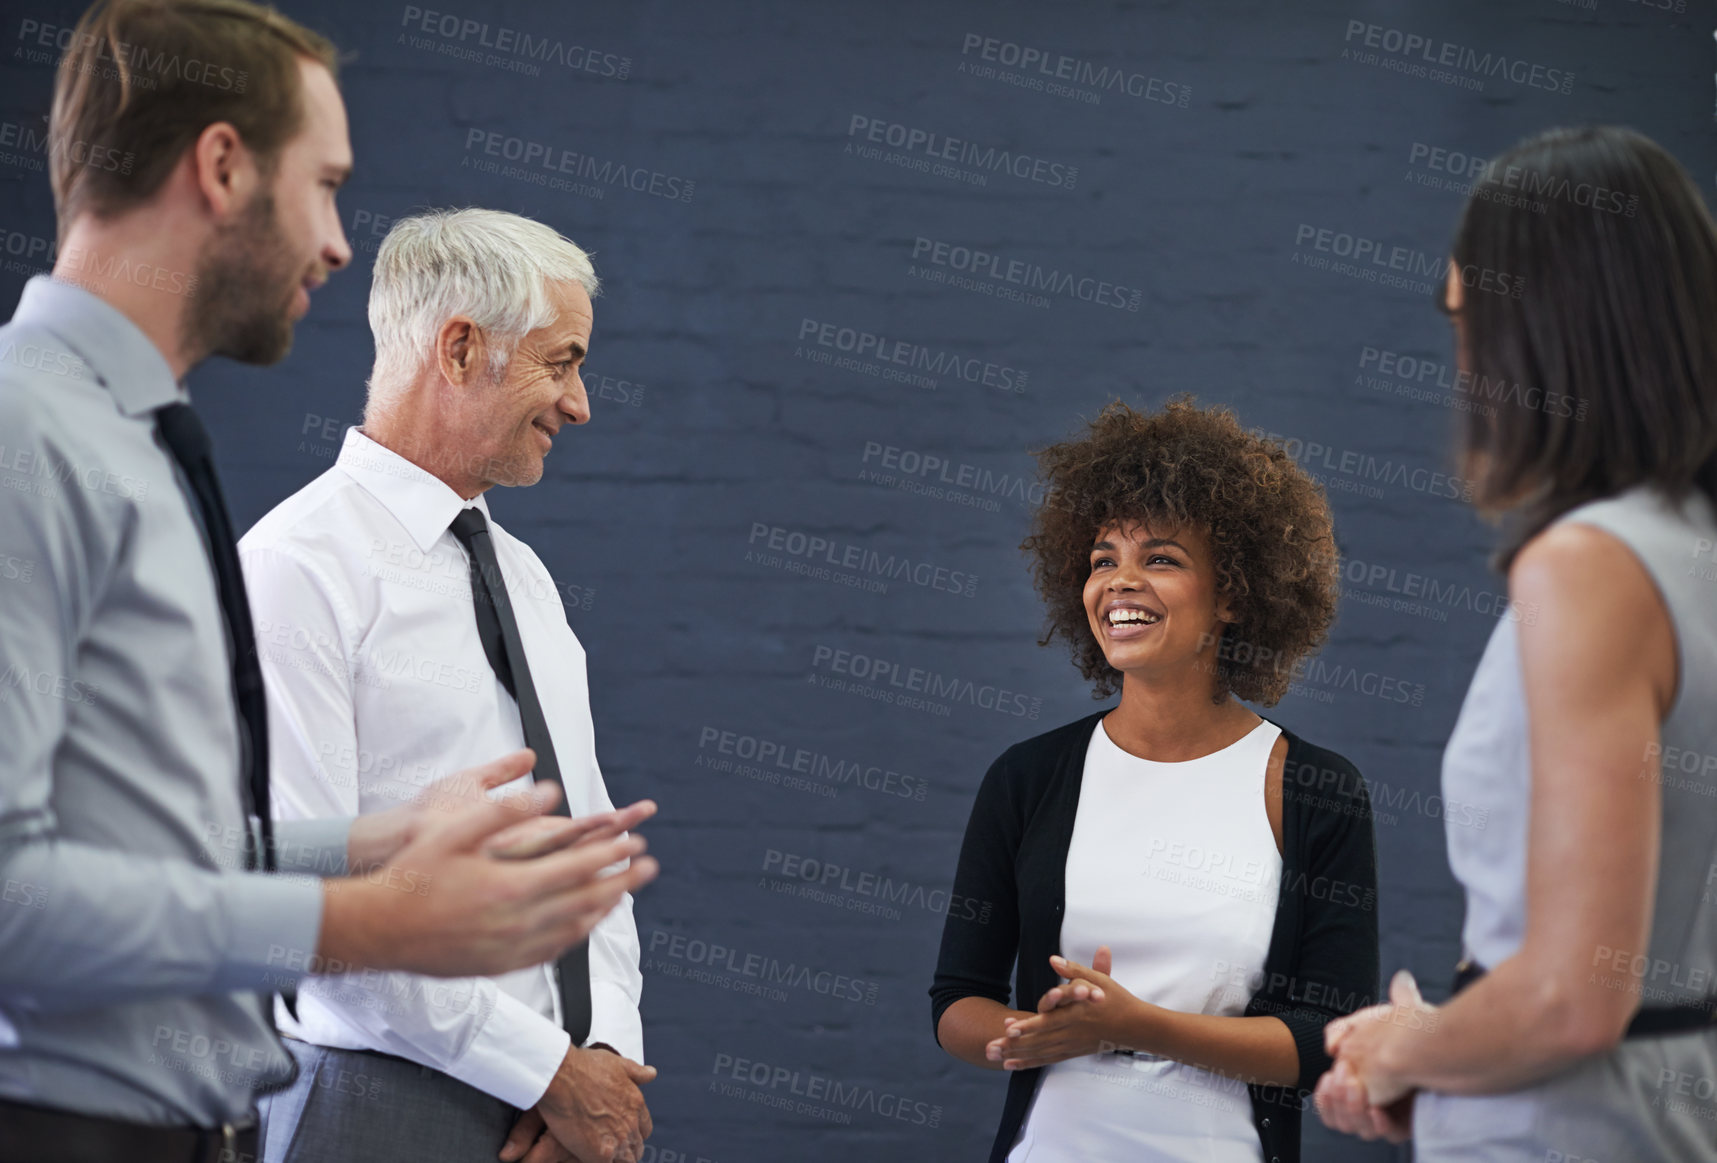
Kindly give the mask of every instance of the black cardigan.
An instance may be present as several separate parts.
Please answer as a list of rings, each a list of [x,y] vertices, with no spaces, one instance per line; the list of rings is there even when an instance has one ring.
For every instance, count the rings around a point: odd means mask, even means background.
[[[1246,1016],[1276,1015],[1291,1031],[1300,1060],[1296,1087],[1250,1085],[1248,1089],[1266,1163],[1299,1163],[1301,1109],[1305,1099],[1331,1061],[1323,1048],[1323,1030],[1328,1021],[1372,1003],[1378,994],[1379,963],[1372,816],[1365,782],[1349,760],[1282,730],[1288,743],[1283,782],[1283,871],[1275,922],[1258,991],[1244,1010]],[[948,912],[931,996],[933,1031],[950,1005],[969,995],[1009,1004],[1008,973],[1016,965],[1014,1007],[1031,1011],[1045,992],[1060,982],[1047,958],[1059,952],[1067,863],[1087,748],[1102,711],[1010,747],[991,765],[979,789],[964,837],[951,899],[967,903]],[[1004,1163],[1023,1122],[1043,1070],[1014,1071],[989,1160]]]

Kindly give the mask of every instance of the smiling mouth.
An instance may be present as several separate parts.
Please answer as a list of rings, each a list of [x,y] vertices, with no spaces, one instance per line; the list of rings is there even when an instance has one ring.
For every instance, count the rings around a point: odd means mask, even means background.
[[[1153,625],[1161,621],[1161,616],[1137,609],[1116,609],[1107,614],[1106,623],[1112,628]]]

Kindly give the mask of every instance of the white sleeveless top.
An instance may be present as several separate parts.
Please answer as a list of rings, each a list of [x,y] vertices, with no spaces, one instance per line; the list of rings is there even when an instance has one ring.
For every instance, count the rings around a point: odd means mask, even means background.
[[[1217,753],[1170,764],[1135,757],[1112,742],[1100,720],[1089,744],[1068,857],[1060,953],[1089,967],[1099,944],[1111,947],[1113,979],[1140,999],[1180,1012],[1240,1016],[1260,984],[1276,912],[1281,863],[1265,809],[1265,780],[1269,756],[1281,730],[1267,721]],[[1044,1073],[1008,1163],[1088,1163],[1099,1160],[1259,1163],[1261,1148],[1245,1083],[1169,1059],[1102,1053],[1053,1064]]]

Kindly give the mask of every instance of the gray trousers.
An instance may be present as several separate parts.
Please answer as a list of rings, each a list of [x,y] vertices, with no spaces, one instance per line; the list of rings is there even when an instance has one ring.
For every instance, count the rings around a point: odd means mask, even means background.
[[[327,1048],[285,1037],[281,1039],[299,1065],[299,1075],[290,1087],[264,1097],[259,1104],[264,1119],[262,1163],[493,1163],[519,1112],[508,1104],[433,1069],[387,1055]]]
[[[1717,1160],[1717,1099],[1710,1090],[1717,1075],[1717,1031],[1625,1040],[1607,1053],[1585,1058],[1564,1071],[1522,1090],[1495,1095],[1455,1095],[1421,1092],[1415,1100],[1413,1120],[1414,1158],[1419,1163],[1707,1163]]]

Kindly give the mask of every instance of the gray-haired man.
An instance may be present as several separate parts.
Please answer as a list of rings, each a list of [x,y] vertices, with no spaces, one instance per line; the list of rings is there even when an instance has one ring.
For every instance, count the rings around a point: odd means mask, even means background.
[[[611,808],[595,755],[584,651],[566,621],[556,582],[529,548],[492,522],[483,494],[494,485],[535,485],[557,432],[590,417],[579,369],[589,347],[596,278],[585,253],[545,225],[511,214],[476,209],[420,215],[397,222],[378,251],[368,312],[377,349],[362,429],[350,429],[336,465],[263,518],[240,542],[269,694],[275,809],[285,821],[378,811],[474,757],[527,744],[538,754],[537,778],[558,778],[574,815]],[[438,984],[406,974],[308,985],[298,996],[298,1021],[279,1015],[303,1070],[296,1085],[269,1100],[266,1157],[272,1163],[357,1163],[382,1158],[474,1163],[503,1159],[637,1160],[651,1123],[639,1086],[656,1074],[643,1064],[638,940],[627,897],[569,958],[497,977]],[[364,1078],[368,1085],[340,1088],[317,1084],[330,1074]]]

